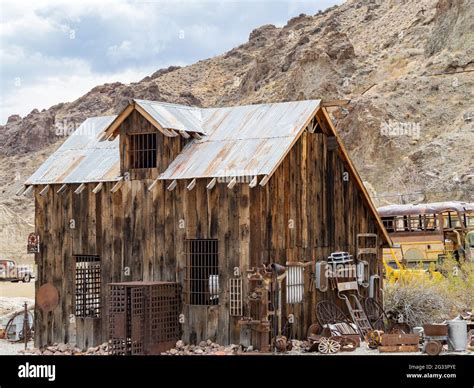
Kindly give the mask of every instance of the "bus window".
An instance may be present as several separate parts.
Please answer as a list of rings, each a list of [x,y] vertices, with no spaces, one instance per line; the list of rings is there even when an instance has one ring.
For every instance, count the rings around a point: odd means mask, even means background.
[[[443,225],[443,229],[449,229],[451,228],[451,224],[450,213],[448,212],[442,214]]]
[[[449,211],[444,213],[443,214],[443,227],[446,229],[458,229],[462,228],[462,223],[460,218],[459,217],[457,212],[453,212]]]
[[[469,228],[474,228],[474,214],[467,214],[465,215],[466,221],[466,227]]]
[[[387,232],[389,232],[390,233],[395,231],[394,222],[394,218],[392,217],[388,217],[390,218],[384,218],[382,219],[384,227],[386,228]]]
[[[460,219],[459,218],[458,214],[455,212],[450,212],[451,226],[453,228],[459,229],[462,228],[462,224]]]
[[[431,231],[438,230],[437,223],[436,215],[432,214],[434,215],[425,215],[425,229]]]
[[[404,231],[405,229],[405,225],[403,217],[396,217],[395,222],[395,227],[396,231]]]

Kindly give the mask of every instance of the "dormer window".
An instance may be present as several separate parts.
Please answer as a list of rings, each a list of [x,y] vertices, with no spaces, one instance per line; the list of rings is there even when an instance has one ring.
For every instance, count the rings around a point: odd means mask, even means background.
[[[157,133],[146,133],[142,134],[129,134],[129,151],[130,169],[142,169],[157,168]]]

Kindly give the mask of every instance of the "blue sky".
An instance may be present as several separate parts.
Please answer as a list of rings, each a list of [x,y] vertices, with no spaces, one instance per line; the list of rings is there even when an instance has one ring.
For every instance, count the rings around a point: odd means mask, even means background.
[[[26,115],[34,108],[43,109],[60,102],[73,101],[100,83],[119,81],[123,83],[135,82],[161,68],[173,65],[186,65],[224,52],[246,41],[251,30],[263,24],[285,25],[287,20],[302,13],[313,14],[335,4],[341,4],[344,0],[242,0],[238,1],[222,0],[122,0],[75,1],[71,0],[8,0],[0,2],[0,79],[1,85],[0,124],[4,124],[10,114]]]

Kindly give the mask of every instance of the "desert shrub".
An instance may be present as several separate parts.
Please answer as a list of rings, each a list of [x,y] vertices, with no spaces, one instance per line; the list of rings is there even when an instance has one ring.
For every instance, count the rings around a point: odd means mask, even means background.
[[[386,310],[396,317],[401,315],[408,324],[413,327],[429,323],[441,322],[447,319],[451,319],[465,311],[470,311],[473,305],[474,287],[473,265],[469,261],[461,265],[450,256],[443,263],[441,270],[444,276],[440,279],[417,276],[407,276],[394,284],[386,284],[384,288],[384,306]]]

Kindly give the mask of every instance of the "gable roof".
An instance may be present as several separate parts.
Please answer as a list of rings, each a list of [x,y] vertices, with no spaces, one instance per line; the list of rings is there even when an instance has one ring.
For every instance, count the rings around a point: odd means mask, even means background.
[[[313,100],[216,108],[200,108],[140,100],[135,100],[117,116],[88,118],[41,167],[27,180],[24,184],[48,184],[81,183],[119,180],[120,155],[118,138],[115,131],[118,127],[135,109],[148,112],[167,136],[179,136],[175,131],[183,131],[187,124],[201,136],[190,141],[158,178],[164,180],[244,176],[259,176],[271,174],[278,166],[319,108],[321,100]]]
[[[179,136],[180,132],[191,133],[194,137],[158,178],[164,180],[225,177],[238,176],[261,176],[270,177],[317,113],[328,126],[324,131],[335,137],[342,157],[355,179],[363,198],[374,217],[387,243],[392,244],[390,239],[364,185],[351,161],[339,136],[325,109],[320,109],[321,100],[312,100],[250,105],[219,108],[200,108],[143,100],[134,100],[117,116],[92,117],[86,120],[40,167],[24,184],[28,185],[65,184],[116,181],[120,180],[120,164],[119,141],[117,137],[117,128],[134,110],[138,111],[161,132],[168,136]]]
[[[162,102],[132,99],[129,103],[104,131],[103,139],[114,139],[118,134],[119,127],[132,112],[136,110],[150,122],[155,128],[166,136],[172,137],[177,136],[179,132],[185,132],[189,134],[207,135],[202,126],[202,108]]]

